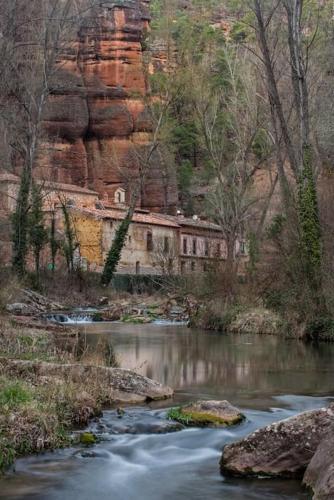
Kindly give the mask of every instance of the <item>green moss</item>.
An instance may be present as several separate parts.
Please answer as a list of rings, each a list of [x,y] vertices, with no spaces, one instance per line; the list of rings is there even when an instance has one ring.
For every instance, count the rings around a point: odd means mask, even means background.
[[[97,440],[96,436],[92,433],[88,432],[85,432],[80,435],[80,443],[86,445],[86,446],[90,446],[96,444]]]
[[[146,319],[143,317],[144,318],[133,317],[130,315],[126,315],[122,317],[121,321],[125,323],[134,324],[142,324],[146,323]]]
[[[185,414],[182,413],[182,409],[181,407],[177,407],[175,408],[171,408],[168,412],[166,417],[170,420],[174,420],[186,426],[191,425],[189,416]]]
[[[103,317],[102,313],[98,312],[95,312],[92,316],[92,318],[91,318],[93,322],[101,322],[103,321]]]
[[[227,420],[218,416],[208,413],[194,412],[190,412],[186,411],[180,407],[170,409],[167,415],[168,419],[177,421],[181,423],[186,426],[191,426],[206,427],[210,426],[212,427],[229,426],[234,425],[242,421],[244,418],[240,413],[236,418]]]

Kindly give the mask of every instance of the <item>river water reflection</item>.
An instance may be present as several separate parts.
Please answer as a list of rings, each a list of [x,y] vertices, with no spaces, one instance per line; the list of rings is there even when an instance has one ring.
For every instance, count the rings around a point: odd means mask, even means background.
[[[274,336],[234,335],[226,335],[189,329],[181,326],[130,325],[114,324],[111,330],[108,325],[92,324],[83,327],[82,334],[87,336],[87,342],[92,344],[107,341],[114,347],[119,365],[132,369],[146,376],[157,380],[176,389],[181,394],[218,398],[227,398],[244,405],[266,407],[269,398],[276,395],[296,394],[309,395],[334,395],[334,345],[328,344],[311,345],[293,340],[283,340]]]
[[[82,334],[88,344],[110,343],[121,366],[132,369],[177,389],[174,401],[126,410],[125,422],[131,422],[132,429],[139,425],[137,435],[113,430],[114,412],[105,412],[103,422],[106,440],[95,447],[93,453],[83,456],[77,448],[17,461],[17,472],[0,481],[0,498],[12,499],[53,500],[111,500],[206,500],[311,499],[296,481],[242,480],[221,478],[218,465],[222,448],[226,443],[236,440],[262,426],[304,410],[325,405],[334,394],[334,345],[324,344],[317,346],[266,336],[253,336],[223,335],[192,330],[178,326],[94,324],[82,326]],[[165,408],[181,402],[199,398],[226,399],[242,408],[248,419],[240,426],[228,429],[192,429],[170,434],[151,434],[145,430],[145,423],[165,419]]]

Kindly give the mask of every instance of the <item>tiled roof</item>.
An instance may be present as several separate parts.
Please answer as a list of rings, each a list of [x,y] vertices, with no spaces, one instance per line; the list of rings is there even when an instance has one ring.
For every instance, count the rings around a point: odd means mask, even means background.
[[[50,189],[55,191],[57,190],[71,192],[76,193],[80,193],[98,197],[98,193],[94,191],[87,188],[82,187],[70,184],[65,184],[46,181],[39,181],[39,183]]]
[[[107,219],[122,220],[125,218],[127,211],[124,209],[101,209],[85,208],[73,207],[72,210],[78,212],[95,217],[101,219]],[[135,212],[132,219],[135,222],[139,223],[156,225],[177,228],[181,227],[174,221],[159,214],[151,213],[145,213]]]
[[[194,229],[203,229],[222,232],[220,226],[211,222],[198,219],[198,220],[181,216],[176,216],[147,212],[139,210],[133,215],[133,221],[139,223],[156,225],[176,228],[185,227],[190,227]],[[111,219],[120,220],[124,219],[127,212],[127,207],[114,206],[113,205],[105,207],[107,209],[87,208],[74,207],[73,210],[79,211],[95,217],[103,219]],[[65,184],[46,181],[37,181],[52,191],[60,190],[58,191],[80,193],[98,197],[98,193],[88,189],[70,184]],[[0,173],[0,182],[12,182],[17,183],[20,181],[19,177],[9,173]],[[100,201],[102,207],[104,202]]]
[[[14,174],[8,173],[0,173],[0,182],[6,182],[4,181],[13,182],[19,182],[19,177],[15,176]]]
[[[179,225],[197,228],[210,229],[216,231],[221,231],[221,227],[218,225],[214,223],[208,221],[200,220],[196,220],[189,218],[184,218],[180,217],[179,219],[178,217]]]
[[[167,218],[172,221],[175,221],[179,226],[184,227],[188,227],[204,229],[210,229],[212,230],[221,232],[221,230],[220,226],[209,221],[202,220],[198,219],[196,220],[192,218],[188,218],[183,216],[177,216],[163,215],[163,217]],[[156,215],[160,216],[160,213]]]
[[[50,191],[64,191],[69,192],[86,194],[98,197],[98,193],[87,188],[82,187],[71,184],[67,184],[47,181],[37,180],[38,183],[46,188],[50,189]],[[9,173],[0,173],[0,182],[5,182],[20,183],[20,178],[13,174]]]
[[[139,223],[156,225],[176,228],[185,227],[190,227],[194,229],[198,228],[203,229],[222,232],[220,226],[210,222],[201,220],[195,220],[190,218],[186,218],[182,216],[174,216],[157,213],[143,213],[139,211],[134,213],[133,217],[133,221]],[[126,217],[127,209],[125,208],[117,207],[104,209],[100,209],[73,207],[72,210],[101,219],[107,219],[122,220]]]

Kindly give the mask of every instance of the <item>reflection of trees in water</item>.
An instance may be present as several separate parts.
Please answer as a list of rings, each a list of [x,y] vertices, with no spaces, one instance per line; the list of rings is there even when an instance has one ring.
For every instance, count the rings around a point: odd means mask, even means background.
[[[119,367],[119,363],[115,349],[113,344],[104,336],[95,336],[95,338],[82,333],[78,337],[76,352],[77,359],[83,362],[96,364],[100,364],[104,366],[115,367]]]
[[[334,364],[334,346],[328,345],[315,346],[296,341],[288,341],[272,336],[227,336],[208,333],[200,333],[180,328],[163,333],[156,327],[148,333],[140,333],[135,328],[132,334],[112,336],[118,357],[123,367],[135,369],[144,375],[158,380],[175,388],[184,388],[192,386],[214,387],[223,393],[232,391],[268,393],[278,391],[288,393],[312,393],[330,391],[332,387]]]

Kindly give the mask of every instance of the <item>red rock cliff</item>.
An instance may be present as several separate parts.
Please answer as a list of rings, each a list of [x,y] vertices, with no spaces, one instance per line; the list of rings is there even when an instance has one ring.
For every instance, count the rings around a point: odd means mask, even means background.
[[[124,0],[119,2],[112,1],[94,9],[80,27],[77,40],[69,48],[61,62],[45,114],[45,129],[47,138],[44,142],[38,169],[38,176],[60,182],[72,183],[97,190],[103,198],[107,193],[112,201],[115,190],[120,186],[126,187],[129,178],[138,177],[138,154],[133,152],[133,143],[137,149],[149,140],[150,125],[145,108],[144,99],[146,88],[142,43],[143,36],[149,25],[148,0]],[[177,194],[174,181],[168,187],[156,162],[145,182],[142,191],[141,206],[153,210],[173,209],[176,205]]]

